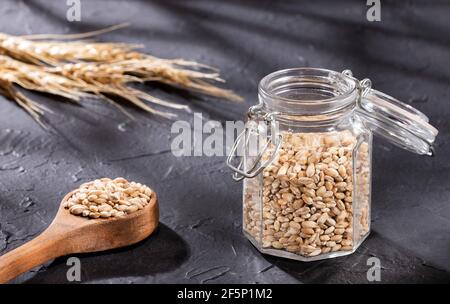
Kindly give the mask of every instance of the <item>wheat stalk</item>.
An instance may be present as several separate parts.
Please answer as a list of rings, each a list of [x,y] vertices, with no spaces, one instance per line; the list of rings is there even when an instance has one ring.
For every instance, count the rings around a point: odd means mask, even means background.
[[[132,87],[131,83],[158,82],[204,94],[236,101],[242,100],[231,91],[214,86],[213,82],[223,82],[216,69],[191,61],[180,59],[162,59],[136,51],[139,45],[122,43],[103,43],[79,40],[63,42],[50,39],[84,39],[124,26],[120,25],[98,31],[73,35],[40,35],[19,37],[0,33],[0,94],[15,101],[18,105],[22,107],[37,121],[44,127],[41,117],[48,109],[28,98],[18,90],[16,86],[32,91],[38,91],[64,97],[78,102],[87,97],[98,97],[116,106],[128,116],[132,117],[126,110],[117,103],[110,96],[119,96],[148,112],[170,118],[176,114],[157,110],[148,103],[177,110],[187,109],[187,106],[174,103],[160,99],[145,92]]]

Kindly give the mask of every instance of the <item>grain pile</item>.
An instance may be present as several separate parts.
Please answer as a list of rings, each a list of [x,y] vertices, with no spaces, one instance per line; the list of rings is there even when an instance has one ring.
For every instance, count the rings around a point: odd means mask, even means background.
[[[356,137],[347,131],[329,133],[298,133],[284,132],[282,146],[273,163],[262,172],[262,180],[257,178],[246,181],[244,196],[244,230],[264,248],[280,249],[307,257],[312,257],[332,252],[353,250],[355,242],[370,230],[368,220],[370,182],[369,151],[367,141],[360,144],[357,150],[356,184],[359,189],[354,189],[353,156],[357,142]],[[354,237],[354,206],[357,207],[358,218],[357,225],[358,235]],[[262,199],[259,195],[261,187],[262,182]],[[268,150],[266,158],[273,152]],[[354,202],[354,192],[358,201]]]
[[[107,178],[104,178],[83,184],[78,188],[64,204],[64,208],[68,209],[71,214],[95,219],[99,218],[122,217],[142,209],[150,203],[155,194],[149,187],[135,182],[130,182],[123,178],[117,178],[113,180]]]

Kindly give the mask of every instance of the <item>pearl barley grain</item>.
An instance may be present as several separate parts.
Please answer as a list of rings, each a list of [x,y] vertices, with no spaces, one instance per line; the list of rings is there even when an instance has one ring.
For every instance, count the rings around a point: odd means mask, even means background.
[[[104,178],[83,184],[77,189],[73,193],[69,199],[64,204],[64,208],[68,209],[71,214],[86,217],[93,219],[101,218],[122,217],[126,215],[142,209],[149,204],[152,198],[155,194],[149,187],[135,182],[130,182],[120,177],[113,180],[108,178]]]
[[[283,132],[283,141],[275,159],[262,173],[262,192],[257,178],[246,180],[244,202],[244,229],[254,238],[262,243],[265,248],[273,248],[308,257],[339,251],[351,251],[355,242],[368,232],[369,226],[368,214],[370,191],[370,182],[368,142],[358,143],[357,163],[355,167],[356,186],[358,191],[354,191],[353,160],[357,138],[348,131],[327,133],[301,133]],[[266,161],[273,152],[272,147],[262,156]],[[354,223],[358,232],[353,234]],[[358,203],[356,207],[353,202],[354,198]]]

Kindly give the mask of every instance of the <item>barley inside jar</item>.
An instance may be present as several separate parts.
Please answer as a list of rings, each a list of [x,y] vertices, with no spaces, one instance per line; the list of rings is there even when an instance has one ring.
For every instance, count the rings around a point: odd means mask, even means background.
[[[368,235],[370,231],[372,134],[377,134],[404,148],[419,154],[431,155],[431,146],[437,133],[422,113],[390,97],[372,89],[369,79],[359,81],[347,70],[342,73],[322,69],[301,68],[278,71],[267,76],[260,82],[259,93],[260,103],[248,109],[249,120],[244,131],[235,143],[235,147],[227,162],[234,171],[234,179],[239,180],[244,179],[243,200],[243,229],[246,236],[261,252],[277,256],[306,261],[342,256],[354,252]],[[242,159],[238,166],[233,165],[234,153],[241,152]],[[422,127],[420,138],[410,131]]]

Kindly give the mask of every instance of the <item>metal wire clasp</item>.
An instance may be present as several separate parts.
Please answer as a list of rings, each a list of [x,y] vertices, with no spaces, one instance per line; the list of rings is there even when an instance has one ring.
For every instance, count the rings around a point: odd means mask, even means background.
[[[356,82],[358,86],[359,96],[357,100],[357,104],[360,108],[361,106],[361,101],[363,97],[367,95],[370,91],[372,86],[372,81],[368,78],[366,78],[360,81],[356,78],[353,75],[352,71],[348,69],[347,69],[342,72],[342,74],[348,77],[353,79]]]
[[[249,118],[254,118],[257,116],[262,116],[271,133],[263,147],[257,154],[255,159],[251,165],[249,165],[247,170],[244,168],[247,164],[248,147],[250,139],[249,132],[255,132],[255,129],[251,125],[247,124],[244,130],[238,135],[227,159],[226,163],[229,168],[234,171],[233,178],[235,181],[239,181],[245,178],[253,178],[263,171],[262,170],[273,162],[280,148],[282,140],[282,136],[279,132],[275,118],[276,112],[264,114],[259,104],[250,108],[248,112]],[[238,147],[243,139],[245,139],[243,147],[243,154],[237,166],[232,165],[235,158],[235,154]],[[263,163],[261,163],[261,159],[271,145],[272,143],[275,147],[270,157]],[[258,128],[256,128],[257,135],[259,133]]]

